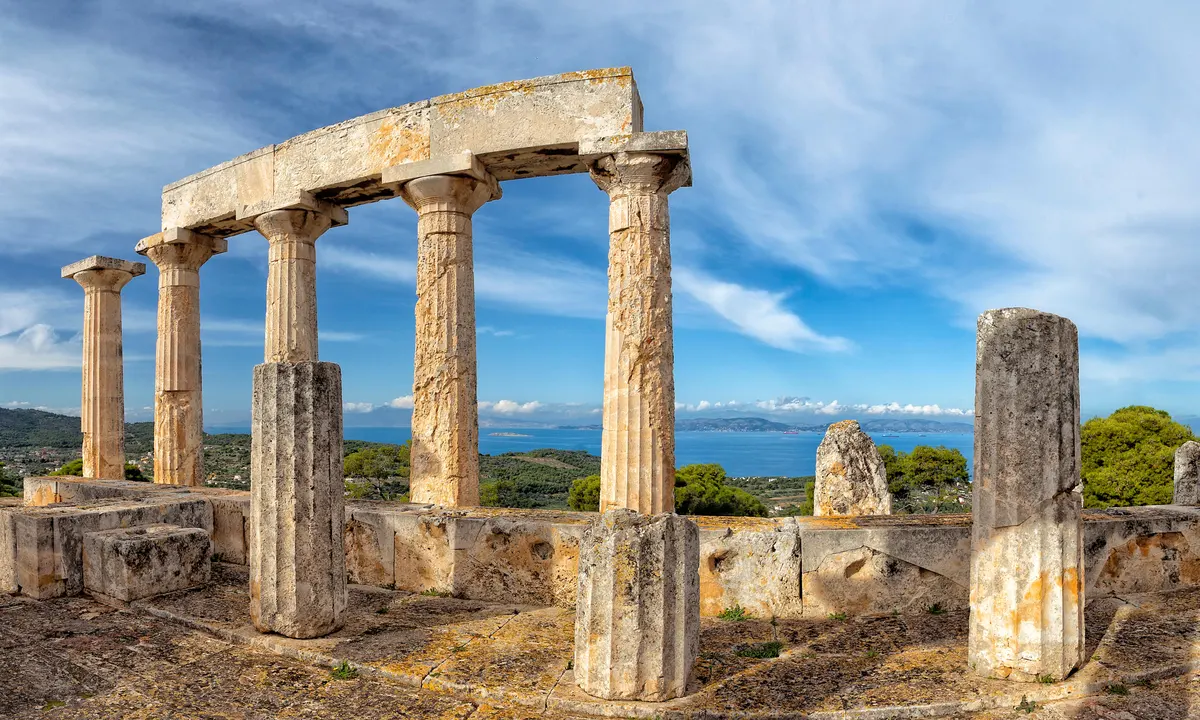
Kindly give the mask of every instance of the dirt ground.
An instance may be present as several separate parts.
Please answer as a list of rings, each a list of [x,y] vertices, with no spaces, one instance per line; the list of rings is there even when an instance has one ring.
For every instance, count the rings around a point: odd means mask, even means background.
[[[1024,685],[984,679],[965,672],[967,619],[965,612],[787,621],[753,618],[738,622],[704,619],[694,695],[667,704],[605,703],[579,692],[571,675],[573,614],[567,609],[514,606],[352,587],[346,627],[328,638],[300,641],[256,633],[248,624],[245,568],[220,564],[208,588],[160,597],[120,610],[81,597],[43,601],[0,595],[0,717],[7,718],[470,718],[673,717],[950,717],[962,719],[1041,718],[1092,720],[1170,720],[1200,717],[1200,591],[1095,601],[1087,612],[1089,662],[1065,683]],[[778,658],[747,657],[771,642],[781,643]]]

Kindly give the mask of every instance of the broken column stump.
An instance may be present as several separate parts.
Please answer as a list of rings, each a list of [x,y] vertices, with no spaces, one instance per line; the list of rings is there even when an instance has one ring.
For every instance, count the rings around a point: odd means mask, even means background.
[[[648,516],[626,509],[613,509],[596,519],[586,530],[580,546],[579,583],[576,612],[574,676],[583,692],[605,699],[661,701],[685,695],[699,643],[699,531],[694,522],[671,513]]]
[[[269,362],[254,367],[251,486],[250,592],[252,620],[257,629],[299,639],[323,636],[341,627],[347,600],[345,571],[344,526],[343,436],[340,369],[336,364],[317,362]]]
[[[978,321],[972,555],[968,665],[985,676],[1024,681],[1065,678],[1082,660],[1084,645],[1083,549],[1081,515],[1078,335],[1075,325],[1065,318],[1019,307],[985,312]]]
[[[817,451],[814,502],[814,516],[838,515],[851,516],[891,514],[891,495],[888,488],[884,462],[871,437],[861,430],[857,421],[847,420],[831,424]]]
[[[1176,452],[1174,458],[1174,481],[1173,504],[1178,505],[1200,505],[1200,443],[1193,441],[1186,441]]]

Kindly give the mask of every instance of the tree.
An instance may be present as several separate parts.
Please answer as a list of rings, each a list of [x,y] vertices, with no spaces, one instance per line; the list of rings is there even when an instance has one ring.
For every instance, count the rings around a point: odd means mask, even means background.
[[[52,476],[82,476],[83,472],[83,462],[82,458],[77,458],[65,464],[58,469],[49,473]]]
[[[598,511],[600,495],[600,475],[591,475],[575,480],[572,484],[568,496],[568,505],[573,509],[579,511]]]
[[[795,516],[812,516],[814,511],[815,495],[815,479],[805,482],[805,500],[799,505],[790,505],[783,508],[778,512],[778,516],[782,517]]]
[[[675,509],[678,514],[767,517],[767,508],[758,498],[739,488],[725,485],[726,473],[720,464],[691,464],[681,468],[676,472],[675,489]]]
[[[971,497],[970,477],[965,456],[957,449],[921,445],[914,447],[911,453],[897,452],[891,446],[883,445],[878,448],[884,461],[888,488],[893,497],[893,513],[912,513],[964,512],[970,509],[965,500]]]
[[[138,465],[131,463],[126,463],[124,470],[124,479],[128,481],[147,482],[151,481],[142,472]]]
[[[1081,429],[1083,490],[1085,507],[1094,508],[1171,503],[1173,495],[1173,466],[1175,450],[1186,441],[1196,439],[1190,428],[1174,421],[1167,412],[1144,406],[1132,406],[1119,409],[1106,418],[1091,418]]]
[[[4,462],[0,462],[0,497],[15,496],[19,496],[23,494],[23,489],[21,479],[6,471]]]
[[[378,479],[392,477],[408,477],[410,473],[410,450],[409,443],[401,445],[387,445],[369,446],[348,454],[344,460],[344,474],[348,477],[374,478]]]
[[[519,508],[525,502],[520,493],[516,482],[509,480],[497,480],[480,484],[480,505],[487,507],[498,507]]]

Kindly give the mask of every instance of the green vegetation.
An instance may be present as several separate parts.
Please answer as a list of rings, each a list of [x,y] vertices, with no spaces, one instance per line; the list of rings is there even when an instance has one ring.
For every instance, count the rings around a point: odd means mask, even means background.
[[[898,452],[889,445],[881,445],[878,449],[884,461],[889,491],[893,497],[893,512],[897,514],[918,514],[954,512],[966,512],[970,510],[971,489],[966,458],[959,450],[944,447],[916,446],[911,453]]]
[[[675,507],[678,514],[701,515],[767,516],[767,508],[759,499],[744,490],[725,484],[726,476],[724,469],[719,464],[691,464],[681,468],[676,472],[675,487]]]
[[[747,477],[726,479],[726,484],[743,489],[759,498],[769,509],[779,508],[772,513],[779,516],[804,515],[812,515],[812,503],[815,490],[815,477],[810,475],[798,477]]]
[[[1117,684],[1110,684],[1106,686],[1106,692],[1113,695],[1124,696],[1129,694],[1129,690],[1127,686],[1123,684],[1115,683]]]
[[[511,480],[494,480],[481,483],[479,488],[481,505],[487,507],[534,507],[531,503],[522,496],[515,481]]]
[[[350,680],[358,677],[358,670],[349,664],[347,661],[343,660],[340,664],[332,668],[330,673],[333,678],[339,680]]]
[[[371,445],[351,452],[344,457],[344,471],[346,477],[380,479],[392,477],[410,477],[410,444],[406,443],[402,445]]]
[[[783,648],[783,643],[779,641],[768,641],[766,642],[756,643],[744,646],[738,649],[735,654],[740,657],[764,659],[780,657],[779,656]]]
[[[1117,410],[1106,418],[1091,418],[1082,427],[1082,473],[1085,507],[1094,508],[1171,503],[1173,494],[1173,466],[1175,450],[1186,441],[1196,439],[1190,428],[1174,421],[1167,412],[1144,406],[1132,406]]]
[[[743,608],[738,604],[733,605],[735,606],[724,608],[718,616],[719,619],[734,622],[740,622],[752,619],[752,616]]]
[[[600,496],[600,476],[596,474],[575,480],[571,485],[568,496],[568,504],[571,509],[579,511],[598,511]]]
[[[23,493],[23,484],[20,478],[10,473],[5,470],[5,463],[0,462],[0,497],[21,496]]]
[[[1054,676],[1047,674],[1037,676],[1037,682],[1044,684],[1054,684],[1055,680]]]
[[[1040,708],[1039,704],[1035,701],[1028,700],[1026,696],[1022,696],[1021,702],[1013,710],[1030,714],[1036,711]]]
[[[934,603],[926,607],[926,613],[933,615],[940,615],[945,614],[946,610],[942,607],[940,603]]]
[[[848,617],[847,613],[843,612],[833,612],[828,614],[828,619],[835,621],[845,621]]]

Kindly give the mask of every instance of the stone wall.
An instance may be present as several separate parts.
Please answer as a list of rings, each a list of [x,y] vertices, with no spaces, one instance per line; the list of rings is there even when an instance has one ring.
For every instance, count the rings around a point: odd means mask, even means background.
[[[710,617],[737,604],[756,617],[823,617],[830,613],[917,613],[936,603],[946,610],[967,608],[971,527],[969,515],[797,518],[699,518],[701,613]],[[575,600],[580,539],[592,513],[482,508],[450,510],[421,505],[352,500],[346,504],[346,563],[349,582],[415,591],[437,591],[467,598],[526,604],[571,606]],[[185,525],[210,523],[216,557],[226,562],[246,565],[249,495],[243,492],[67,478],[29,478],[26,487],[27,501],[57,500],[81,504],[77,507],[60,505],[42,510],[0,504],[0,592],[11,592],[16,544],[13,519],[24,516],[55,517],[62,528],[85,521],[98,525],[120,517]],[[1158,592],[1200,585],[1200,507],[1154,506],[1084,513],[1087,596],[1089,600],[1127,593]],[[64,546],[48,542],[38,545],[51,561]],[[179,510],[190,502],[192,517]],[[196,504],[207,508],[196,516]]]

